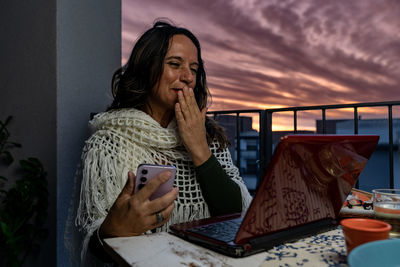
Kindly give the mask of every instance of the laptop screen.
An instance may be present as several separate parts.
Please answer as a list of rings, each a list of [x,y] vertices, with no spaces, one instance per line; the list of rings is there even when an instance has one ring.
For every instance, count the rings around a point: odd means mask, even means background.
[[[251,238],[324,219],[336,219],[343,204],[376,146],[379,136],[352,135],[347,136],[329,135],[290,135],[282,138],[275,151],[264,177],[259,186],[255,196],[245,216],[235,239],[235,243],[244,243]]]

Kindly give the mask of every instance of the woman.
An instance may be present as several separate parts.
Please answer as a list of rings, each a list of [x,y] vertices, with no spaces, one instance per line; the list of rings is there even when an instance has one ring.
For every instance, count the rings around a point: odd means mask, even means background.
[[[137,42],[127,63],[114,74],[112,84],[114,100],[107,112],[99,114],[90,122],[94,133],[86,143],[82,157],[83,162],[80,200],[76,220],[76,225],[84,235],[83,250],[82,257],[89,241],[90,251],[101,258],[101,240],[108,237],[131,236],[158,231],[168,231],[168,225],[212,216],[244,211],[249,205],[251,198],[239,174],[238,170],[233,164],[227,146],[228,142],[222,129],[206,117],[208,92],[199,41],[188,29],[175,27],[168,23],[160,21],[143,34]],[[136,193],[133,193],[135,176],[134,172],[141,163],[162,164],[174,165],[177,170],[174,189],[160,198],[150,201],[149,196],[170,177],[170,173],[166,172],[159,175]]]

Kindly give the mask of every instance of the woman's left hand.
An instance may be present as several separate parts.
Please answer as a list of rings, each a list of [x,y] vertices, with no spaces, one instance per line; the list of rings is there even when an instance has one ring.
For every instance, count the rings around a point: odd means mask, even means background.
[[[178,91],[178,103],[175,104],[175,113],[180,135],[186,148],[191,155],[194,165],[198,166],[205,162],[211,155],[211,152],[207,143],[205,123],[207,108],[204,108],[200,111],[198,106],[192,89],[185,86],[182,91]]]

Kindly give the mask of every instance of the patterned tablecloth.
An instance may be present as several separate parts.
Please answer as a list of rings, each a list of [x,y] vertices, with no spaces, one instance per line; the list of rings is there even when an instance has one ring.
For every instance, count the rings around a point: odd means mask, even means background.
[[[125,237],[105,239],[106,247],[117,262],[124,266],[146,267],[161,266],[181,266],[200,267],[204,266],[217,267],[255,267],[259,266],[268,267],[310,266],[314,267],[335,266],[347,266],[346,259],[345,241],[341,229],[334,230],[275,247],[273,249],[243,258],[231,258],[188,242],[181,239],[168,233],[164,232],[148,235],[143,235],[135,237]]]
[[[274,266],[290,267],[291,266],[313,266],[317,267],[324,266],[347,266],[347,256],[344,238],[342,230],[339,228],[327,232],[310,237],[302,239],[292,243],[288,243],[276,247],[266,252],[266,256],[265,260],[261,266],[265,267]]]

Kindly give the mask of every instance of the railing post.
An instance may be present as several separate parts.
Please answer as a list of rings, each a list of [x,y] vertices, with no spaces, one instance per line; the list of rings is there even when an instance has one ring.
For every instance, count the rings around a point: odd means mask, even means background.
[[[259,183],[262,175],[264,175],[266,169],[267,163],[266,165],[267,145],[266,147],[267,141],[267,137],[268,135],[266,127],[267,123],[266,114],[266,110],[260,110],[259,115],[259,161],[260,175],[257,179],[257,186]]]
[[[354,107],[354,134],[358,134],[358,111],[357,107]],[[355,185],[355,188],[359,189],[359,179],[358,179]]]
[[[238,111],[236,114],[236,148],[236,156],[237,158],[236,165],[240,172],[240,170],[240,151],[241,150],[240,143],[240,114]]]
[[[393,131],[392,112],[392,105],[388,105],[388,113],[389,127],[388,132],[389,130],[389,161],[390,179],[390,188],[394,189],[394,169],[393,146]]]
[[[293,111],[294,115],[293,113],[294,123],[294,132],[296,135],[297,131],[297,110],[295,110]]]
[[[262,176],[265,172],[272,158],[273,148],[273,141],[272,136],[273,138],[272,131],[272,115],[273,113],[267,110],[263,110],[263,121],[264,127],[263,132],[264,130],[263,139],[262,137],[264,144],[263,153],[264,157],[262,161],[261,162],[263,165],[260,173]]]
[[[354,134],[358,134],[358,111],[357,107],[354,107]]]
[[[324,108],[322,108],[322,132],[324,134],[326,134],[326,109]]]

